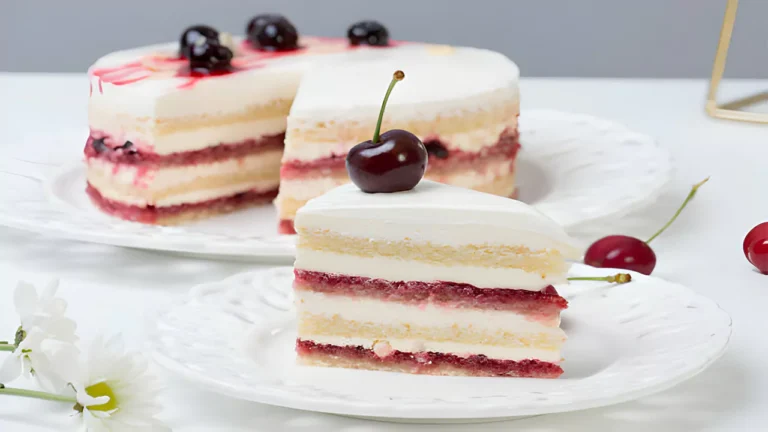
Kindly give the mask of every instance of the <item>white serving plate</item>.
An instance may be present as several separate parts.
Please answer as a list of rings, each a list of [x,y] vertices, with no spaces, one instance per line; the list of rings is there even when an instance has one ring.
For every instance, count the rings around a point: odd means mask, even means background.
[[[291,291],[292,269],[282,267],[236,275],[220,282],[194,287],[186,300],[161,312],[148,330],[149,348],[160,365],[205,389],[251,401],[304,410],[401,422],[477,422],[586,409],[628,401],[662,391],[698,374],[723,354],[731,334],[731,318],[712,301],[694,293],[690,288],[634,273],[632,283],[617,285],[594,282],[579,282],[557,288],[569,301],[569,308],[563,313],[562,326],[569,338],[563,350],[565,375],[558,379],[442,377],[368,371],[298,366],[294,363],[295,321]],[[592,268],[576,263],[570,273],[574,276],[612,275],[617,270]]]
[[[524,111],[520,117],[521,144],[517,176],[521,200],[533,205],[570,230],[591,222],[618,217],[652,202],[670,181],[672,169],[668,153],[649,136],[634,132],[618,124],[594,117],[550,111]],[[85,193],[85,170],[82,161],[50,160],[45,153],[29,151],[22,157],[0,153],[0,224],[61,237],[104,244],[230,259],[291,259],[294,254],[294,236],[281,236],[276,233],[277,219],[275,209],[269,205],[182,226],[164,227],[127,222],[102,214],[92,206]],[[64,138],[53,135],[41,135],[30,138],[23,148],[43,148],[52,144],[79,147],[84,146],[85,138],[67,137],[71,142],[58,142]]]

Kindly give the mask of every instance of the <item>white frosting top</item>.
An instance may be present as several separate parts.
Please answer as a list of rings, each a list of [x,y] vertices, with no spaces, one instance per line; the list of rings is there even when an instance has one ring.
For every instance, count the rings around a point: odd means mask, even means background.
[[[429,45],[406,45],[399,49],[370,51],[353,56],[341,57],[305,72],[289,116],[289,128],[292,120],[332,120],[336,117],[341,120],[360,119],[375,121],[386,90],[396,69],[404,71],[405,79],[397,84],[389,99],[385,118],[394,121],[398,119],[416,120],[422,117],[433,119],[438,113],[456,114],[466,111],[482,110],[490,105],[507,103],[519,99],[518,88],[519,70],[516,65],[502,54],[482,49]]]
[[[525,246],[532,250],[559,250],[566,259],[579,259],[580,250],[575,243],[557,223],[533,208],[519,201],[430,181],[423,180],[412,190],[403,192],[371,194],[363,192],[353,184],[344,185],[310,201],[298,211],[295,221],[296,229],[318,229],[329,230],[344,236],[401,241],[407,238],[415,242],[452,245],[473,244],[489,244]]]

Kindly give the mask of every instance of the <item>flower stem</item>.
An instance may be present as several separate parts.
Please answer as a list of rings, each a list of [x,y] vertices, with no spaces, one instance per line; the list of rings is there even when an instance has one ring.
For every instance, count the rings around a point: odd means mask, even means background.
[[[376,127],[374,133],[372,141],[374,144],[379,141],[381,126],[386,105],[388,101],[390,94],[394,87],[397,82],[402,80],[405,76],[402,71],[398,70],[399,71],[394,72],[392,80],[389,85],[382,103]]]
[[[571,281],[601,281],[621,284],[630,282],[632,279],[630,274],[626,273],[620,273],[611,276],[599,277],[569,277],[568,280]]]
[[[15,345],[7,344],[0,344],[0,352],[5,351],[13,352],[16,348],[16,346]]]
[[[686,198],[676,212],[668,222],[658,231],[648,239],[645,243],[648,244],[657,237],[663,232],[673,223],[696,193],[699,187],[706,183],[709,179],[709,176],[700,182],[694,185]]]
[[[4,387],[5,386],[0,385],[0,395],[8,395],[40,399],[53,401],[66,402],[74,404],[78,401],[72,396],[59,395],[45,392],[21,389]]]

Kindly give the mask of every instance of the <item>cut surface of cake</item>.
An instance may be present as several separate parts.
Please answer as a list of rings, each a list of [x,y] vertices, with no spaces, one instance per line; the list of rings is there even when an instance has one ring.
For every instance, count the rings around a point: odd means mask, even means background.
[[[303,77],[288,118],[279,197],[276,201],[283,233],[292,233],[292,220],[297,210],[310,199],[349,181],[343,159],[352,146],[369,138],[375,124],[386,79],[393,69],[403,69],[409,76],[387,102],[390,108],[384,117],[381,130],[404,129],[413,133],[423,141],[429,153],[428,179],[507,197],[513,196],[515,189],[515,159],[519,147],[517,121],[519,113],[518,67],[502,54],[480,49],[439,46],[405,46],[398,50],[390,50],[369,58],[346,58],[309,71]]]
[[[295,211],[309,199],[349,180],[343,172],[345,151],[372,129],[370,111],[375,108],[381,92],[378,69],[389,71],[391,62],[413,70],[413,91],[404,91],[393,99],[399,113],[385,119],[385,127],[409,127],[424,139],[431,154],[429,177],[436,180],[507,196],[514,192],[514,160],[517,149],[517,67],[502,55],[488,51],[390,40],[385,27],[362,22],[345,38],[300,37],[288,20],[276,14],[254,17],[245,37],[232,39],[207,26],[192,26],[184,32],[180,43],[161,44],[111,53],[97,60],[88,71],[90,85],[88,118],[90,134],[85,146],[87,193],[98,208],[117,217],[138,222],[167,225],[203,218],[253,205],[271,203],[278,195],[279,232],[292,234]],[[321,72],[325,64],[339,73]],[[301,84],[299,99],[293,103]]]
[[[270,203],[277,195],[286,119],[303,70],[316,58],[351,50],[344,39],[303,38],[302,49],[284,52],[269,52],[255,49],[246,41],[238,40],[230,67],[214,73],[192,69],[188,59],[179,57],[179,44],[167,44],[113,53],[97,61],[89,70],[90,85],[89,116],[90,135],[85,147],[89,196],[102,210],[119,217],[144,223],[173,224],[230,211],[250,205]]]
[[[560,327],[560,312],[568,306],[552,285],[566,282],[567,259],[578,259],[579,252],[565,232],[553,221],[519,201],[425,180],[407,192],[367,194],[349,183],[310,201],[298,211],[295,222],[298,238],[294,290],[298,321],[297,355],[300,364],[440,375],[495,376],[553,378],[562,374],[560,349],[566,338]]]

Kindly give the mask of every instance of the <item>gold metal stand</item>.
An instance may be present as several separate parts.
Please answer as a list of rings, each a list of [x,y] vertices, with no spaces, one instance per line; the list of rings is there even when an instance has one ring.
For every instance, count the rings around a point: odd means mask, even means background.
[[[725,13],[711,78],[706,107],[707,113],[713,117],[725,119],[761,123],[768,123],[768,113],[749,112],[741,109],[761,102],[768,101],[768,91],[739,99],[718,106],[716,101],[718,88],[725,70],[727,55],[734,26],[738,7],[738,0],[728,0]]]

